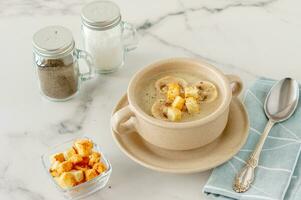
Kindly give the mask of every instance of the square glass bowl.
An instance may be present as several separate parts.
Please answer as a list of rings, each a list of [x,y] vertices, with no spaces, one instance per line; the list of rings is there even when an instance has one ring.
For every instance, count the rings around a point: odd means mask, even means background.
[[[84,138],[76,138],[55,146],[50,149],[49,151],[42,155],[42,163],[46,172],[47,173],[49,177],[56,186],[61,193],[68,199],[70,199],[74,200],[86,197],[91,194],[105,187],[109,179],[112,169],[111,165],[110,163],[101,150],[101,149],[97,144],[93,143],[94,145],[93,150],[99,152],[101,155],[101,161],[106,165],[107,169],[107,170],[98,176],[88,181],[68,189],[64,189],[60,187],[49,172],[50,167],[51,167],[50,159],[51,155],[52,155],[59,152],[63,152],[72,147],[74,141],[78,139],[90,139],[86,137],[82,137]]]

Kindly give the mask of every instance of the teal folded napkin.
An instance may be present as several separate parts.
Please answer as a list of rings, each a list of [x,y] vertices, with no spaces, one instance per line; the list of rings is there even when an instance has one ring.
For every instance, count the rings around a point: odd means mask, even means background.
[[[301,200],[301,158],[300,154],[301,146],[301,105],[299,100],[298,107],[293,116],[288,120],[274,125],[263,147],[259,162],[259,166],[257,167],[255,180],[248,191],[244,193],[237,193],[233,191],[232,187],[235,176],[244,165],[250,154],[254,148],[268,120],[264,113],[263,107],[265,98],[275,81],[266,79],[258,79],[251,88],[247,89],[243,101],[249,115],[250,125],[249,136],[246,143],[238,153],[231,160],[220,166],[214,169],[208,181],[204,187],[203,192],[213,199],[224,200],[234,199],[245,200]]]

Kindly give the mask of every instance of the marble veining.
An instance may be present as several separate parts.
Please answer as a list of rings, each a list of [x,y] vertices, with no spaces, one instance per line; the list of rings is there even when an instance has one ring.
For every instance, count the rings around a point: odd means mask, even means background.
[[[62,141],[84,135],[96,140],[103,148],[113,165],[113,173],[108,187],[86,199],[126,199],[136,200],[145,199],[186,200],[207,199],[200,191],[211,171],[182,176],[154,172],[144,168],[133,162],[121,153],[111,137],[110,128],[110,114],[115,104],[125,92],[131,76],[142,67],[156,60],[171,57],[193,57],[203,59],[213,64],[226,73],[239,74],[247,87],[259,76],[266,76],[272,78],[280,78],[284,76],[291,76],[301,80],[301,75],[299,54],[301,47],[300,1],[262,0],[247,1],[235,0],[170,0],[162,1],[158,0],[148,1],[134,0],[126,1],[118,0],[114,1],[121,7],[123,19],[135,24],[139,35],[139,47],[128,54],[124,68],[111,75],[99,76],[95,79],[82,84],[79,95],[71,101],[60,103],[48,102],[40,97],[32,65],[31,42],[32,34],[41,27],[53,24],[60,24],[71,29],[78,43],[80,44],[80,8],[90,0],[13,0],[9,1],[0,1],[1,60],[0,87],[0,199],[46,199],[63,199],[46,175],[40,161],[40,157],[49,147]]]
[[[81,104],[77,107],[75,111],[73,116],[71,118],[67,119],[64,120],[53,126],[57,129],[56,131],[60,134],[71,134],[79,131],[82,130],[82,125],[84,122],[86,118],[87,112],[89,112],[89,109],[93,101],[93,97],[89,97]]]
[[[186,8],[183,3],[181,0],[178,1],[181,6],[181,10],[177,11],[170,12],[161,16],[156,19],[152,21],[145,21],[142,25],[138,25],[137,28],[138,32],[140,30],[146,30],[159,23],[167,18],[172,16],[185,15],[186,20],[185,18],[186,23],[188,21],[187,17],[187,13],[192,12],[194,12],[205,11],[212,14],[219,13],[231,8],[242,7],[261,7],[263,8],[278,0],[258,1],[243,2],[241,1],[234,1],[224,5],[217,5],[217,7],[209,7],[201,5],[200,7],[192,7]]]

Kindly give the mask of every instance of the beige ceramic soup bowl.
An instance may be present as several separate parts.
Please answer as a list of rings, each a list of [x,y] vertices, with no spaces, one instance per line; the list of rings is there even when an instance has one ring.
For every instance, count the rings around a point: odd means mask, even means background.
[[[239,77],[232,75],[225,75],[220,71],[211,65],[200,60],[185,58],[174,58],[157,62],[146,67],[136,73],[131,80],[128,87],[127,94],[129,105],[116,112],[112,117],[111,121],[112,129],[119,134],[129,134],[135,131],[141,135],[148,142],[159,147],[172,150],[187,150],[197,148],[205,145],[216,139],[223,131],[227,123],[229,111],[229,107],[232,97],[238,95],[242,89],[242,83]],[[193,73],[198,73],[205,77],[216,85],[222,98],[220,104],[216,110],[207,116],[193,121],[181,122],[172,122],[160,120],[153,117],[144,112],[137,104],[137,94],[145,78],[150,77],[162,72],[175,70],[186,71]]]

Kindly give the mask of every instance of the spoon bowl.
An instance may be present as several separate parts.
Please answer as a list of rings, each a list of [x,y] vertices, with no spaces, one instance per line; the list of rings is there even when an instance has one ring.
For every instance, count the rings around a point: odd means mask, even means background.
[[[299,91],[298,82],[295,80],[291,78],[284,78],[275,84],[271,89],[267,96],[266,101],[265,99],[264,109],[266,114],[269,119],[275,122],[281,122],[287,120],[294,112],[298,104],[299,96]]]

